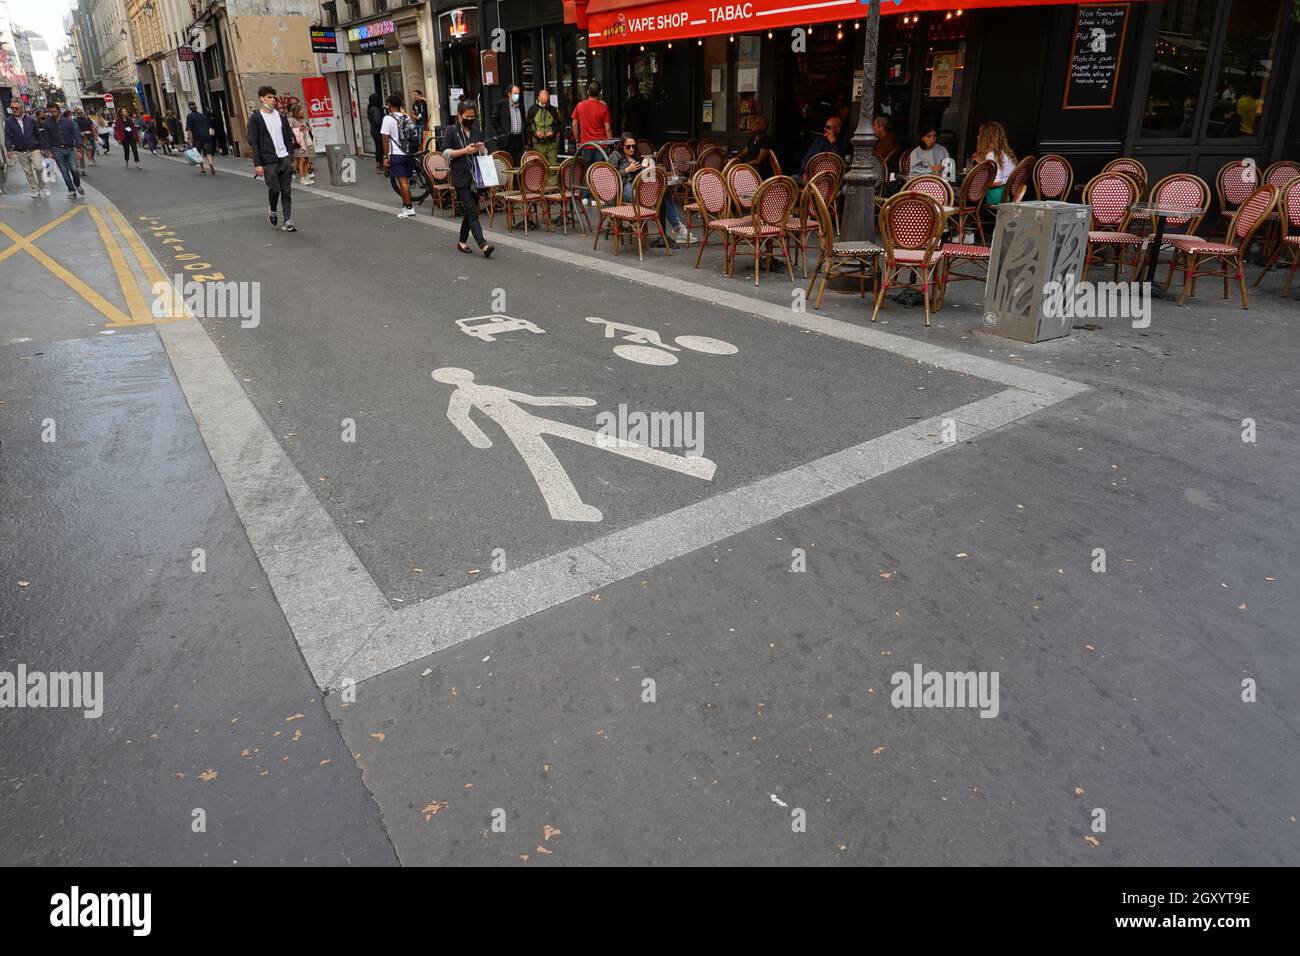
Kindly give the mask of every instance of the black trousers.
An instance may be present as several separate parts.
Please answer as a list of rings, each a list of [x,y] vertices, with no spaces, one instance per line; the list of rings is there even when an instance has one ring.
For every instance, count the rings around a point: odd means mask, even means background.
[[[134,154],[135,163],[139,164],[139,157],[136,139],[124,139],[121,145],[123,150],[125,164],[129,165],[131,158],[131,154]]]
[[[281,201],[285,220],[291,219],[291,191],[293,175],[292,158],[277,159],[274,163],[264,165],[264,175],[268,190],[269,209],[274,213]]]
[[[462,210],[462,221],[460,227],[459,241],[463,244],[471,233],[481,249],[486,245],[479,218],[478,193],[467,187],[456,187],[456,196]]]

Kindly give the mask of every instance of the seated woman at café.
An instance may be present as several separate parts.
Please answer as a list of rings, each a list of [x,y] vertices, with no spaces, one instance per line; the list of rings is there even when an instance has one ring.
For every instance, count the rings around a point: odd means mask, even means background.
[[[944,162],[949,159],[949,154],[945,147],[937,142],[938,130],[934,124],[923,124],[921,131],[921,143],[911,151],[909,163],[909,175],[913,176],[925,174],[941,174]]]
[[[978,130],[975,154],[977,158],[993,162],[997,168],[992,184],[986,194],[985,203],[991,207],[1003,202],[1006,182],[1017,165],[1017,159],[1007,140],[1006,131],[1000,123],[993,121],[981,125]]]
[[[639,152],[636,138],[632,133],[622,133],[619,149],[611,155],[610,160],[623,177],[623,198],[625,202],[633,202],[632,188],[635,177],[647,168],[646,159]],[[663,201],[662,213],[670,228],[670,238],[677,242],[686,243],[692,242],[693,238],[682,223],[670,191],[666,190]],[[669,171],[661,169],[659,173],[666,177]]]

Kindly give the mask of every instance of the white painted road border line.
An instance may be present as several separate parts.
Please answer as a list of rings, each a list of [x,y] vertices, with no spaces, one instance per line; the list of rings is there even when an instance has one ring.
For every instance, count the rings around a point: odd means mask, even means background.
[[[996,394],[556,554],[399,609],[393,609],[270,430],[200,322],[192,319],[157,327],[201,433],[315,681],[325,690],[339,687],[344,679],[358,683],[586,594],[802,508],[1089,390],[1081,383],[822,316],[796,313],[789,308],[686,280],[665,287],[663,275],[505,234],[492,237],[496,244],[656,288],[1008,386]],[[296,189],[389,214],[392,206],[309,187]],[[944,418],[958,422],[957,443],[944,443],[939,436]],[[450,231],[459,229],[455,221],[418,216],[416,221]]]

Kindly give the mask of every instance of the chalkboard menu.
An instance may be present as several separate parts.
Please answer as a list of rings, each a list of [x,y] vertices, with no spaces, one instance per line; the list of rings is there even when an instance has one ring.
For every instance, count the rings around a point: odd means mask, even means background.
[[[1125,3],[1078,5],[1072,49],[1069,60],[1063,102],[1063,109],[1110,109],[1115,105],[1130,5]]]

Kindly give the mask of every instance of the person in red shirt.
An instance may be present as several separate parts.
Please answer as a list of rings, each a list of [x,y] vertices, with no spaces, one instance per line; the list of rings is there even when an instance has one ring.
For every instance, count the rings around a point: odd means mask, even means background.
[[[573,110],[571,116],[574,139],[578,145],[588,141],[613,138],[610,113],[608,107],[600,100],[601,84],[593,79],[587,86],[587,99],[578,104]],[[601,158],[601,154],[596,147],[587,147],[578,151],[579,159],[584,169]]]

